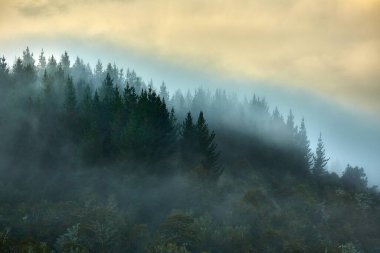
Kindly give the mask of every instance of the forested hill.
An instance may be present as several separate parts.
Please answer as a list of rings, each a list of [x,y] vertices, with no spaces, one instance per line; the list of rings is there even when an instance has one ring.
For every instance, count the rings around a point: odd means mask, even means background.
[[[156,88],[152,81],[146,83],[132,70],[125,71],[114,64],[103,65],[99,60],[94,69],[77,57],[73,64],[66,52],[57,60],[53,56],[45,58],[43,50],[36,60],[28,49],[12,65],[3,57],[0,61],[0,202],[0,252],[172,252],[380,252],[380,196],[376,187],[368,187],[364,168],[348,165],[342,176],[326,170],[328,160],[321,134],[315,151],[310,146],[304,119],[296,124],[292,111],[284,118],[277,108],[271,112],[264,98],[258,97],[242,100],[221,90],[212,91],[200,89],[184,94],[179,90],[171,96],[163,82]]]

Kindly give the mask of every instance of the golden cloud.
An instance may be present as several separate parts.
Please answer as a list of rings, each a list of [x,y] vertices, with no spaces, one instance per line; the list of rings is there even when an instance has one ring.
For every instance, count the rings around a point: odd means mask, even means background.
[[[263,79],[297,87],[306,88],[324,95],[331,96],[344,103],[357,105],[376,113],[380,112],[380,0],[286,0],[282,1],[266,0],[214,0],[204,1],[166,0],[162,1],[138,0],[91,1],[87,0],[21,0],[12,2],[0,0],[0,9],[8,8],[6,22],[0,18],[0,40],[21,38],[26,35],[41,36],[68,36],[91,40],[98,39],[163,57],[168,60],[182,64],[187,64],[232,75]]]

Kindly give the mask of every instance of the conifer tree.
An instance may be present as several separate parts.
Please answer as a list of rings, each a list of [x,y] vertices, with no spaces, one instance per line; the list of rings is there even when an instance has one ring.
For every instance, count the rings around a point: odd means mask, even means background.
[[[297,131],[298,131],[296,126],[295,125],[294,120],[294,116],[292,112],[292,110],[290,110],[287,118],[286,125],[288,133],[292,139],[297,136]]]
[[[62,67],[63,71],[67,74],[66,75],[69,73],[70,67],[70,61],[69,56],[66,50],[63,55],[62,53],[60,64],[62,65]]]
[[[298,164],[299,168],[294,168],[302,174],[307,174],[312,164],[312,155],[310,147],[310,143],[307,136],[306,126],[305,125],[304,118],[302,118],[302,119],[299,131],[297,135],[297,147],[299,154],[298,160]]]
[[[186,117],[182,124],[181,131],[182,140],[181,141],[181,152],[183,161],[191,167],[195,165],[194,159],[196,144],[196,130],[194,125],[193,122],[192,116],[190,112],[188,112]]]
[[[9,69],[7,65],[5,57],[3,56],[4,57],[0,58],[0,86],[3,86],[3,84],[8,83],[9,75]]]
[[[38,68],[41,70],[44,70],[45,69],[47,64],[46,61],[46,57],[44,55],[44,51],[42,48],[39,58]]]
[[[55,73],[57,70],[57,63],[53,55],[48,59],[47,68],[46,66],[47,72],[50,75],[56,74]]]
[[[64,94],[64,121],[66,125],[66,127],[69,131],[69,135],[72,139],[76,139],[77,135],[78,132],[79,134],[77,123],[77,102],[76,93],[72,78],[68,76],[68,78],[65,85]]]
[[[112,102],[113,94],[114,90],[113,89],[114,87],[113,80],[110,75],[111,74],[107,73],[106,77],[103,83],[102,88],[103,103],[107,106],[110,106]]]
[[[24,66],[23,62],[24,61],[19,58],[17,58],[14,65],[13,66],[12,72],[13,80],[14,80],[16,84],[25,85],[23,86],[33,83],[36,79],[36,73],[34,65],[29,64],[25,65]],[[26,55],[30,55],[30,51],[29,53],[25,53],[25,51],[23,52],[26,54],[24,56],[28,59],[28,56],[25,56]],[[31,61],[30,59],[26,61]]]
[[[68,77],[65,88],[65,94],[64,105],[65,111],[68,116],[72,117],[76,110],[77,102],[76,96],[76,92],[74,86],[73,81],[71,77]]]
[[[12,71],[13,76],[17,78],[18,79],[22,77],[23,75],[23,67],[22,60],[19,58],[17,58],[13,66]]]
[[[103,66],[100,60],[98,60],[95,68],[94,73],[95,77],[98,82],[101,80],[102,82],[103,78]]]
[[[280,125],[284,124],[284,120],[283,117],[276,106],[272,114],[272,119],[274,123],[275,124]]]
[[[23,50],[23,58],[22,62],[24,67],[28,66],[29,65],[33,67],[34,69],[34,65],[35,61],[33,57],[33,53],[30,52],[29,48],[28,46],[24,52]]]
[[[42,80],[42,87],[45,97],[50,96],[52,92],[52,82],[49,77],[47,73],[47,71],[45,68]]]
[[[202,164],[208,172],[208,176],[212,179],[218,178],[221,173],[221,170],[217,163],[218,158],[220,153],[216,151],[217,146],[214,142],[215,136],[214,130],[210,133],[202,112],[200,112],[196,125],[197,141],[197,148],[200,153],[201,157],[201,162]]]
[[[315,154],[313,157],[313,164],[312,171],[313,175],[318,176],[323,176],[327,174],[327,172],[325,166],[326,166],[329,159],[330,158],[326,158],[324,145],[321,134],[320,135],[318,139],[318,142]]]
[[[163,99],[167,104],[169,101],[169,91],[168,93],[167,88],[164,82],[163,81],[160,87],[160,92],[159,94],[162,100]]]
[[[128,120],[132,112],[135,108],[137,103],[138,97],[138,96],[135,91],[134,87],[130,87],[129,83],[127,81],[127,84],[125,88],[124,87],[124,92],[123,96],[125,109],[125,116]]]
[[[91,125],[91,121],[93,117],[92,104],[93,103],[91,89],[89,85],[87,85],[84,89],[81,101],[80,102],[79,110],[81,121],[81,125],[80,130],[83,131],[90,129]]]

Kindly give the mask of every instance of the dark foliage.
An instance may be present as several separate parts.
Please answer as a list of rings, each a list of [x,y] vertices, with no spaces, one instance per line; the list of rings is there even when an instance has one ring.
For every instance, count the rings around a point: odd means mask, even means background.
[[[249,101],[241,102],[218,89],[214,94],[203,89],[184,95],[178,90],[172,97],[163,82],[157,94],[152,81],[147,85],[132,69],[125,72],[115,65],[98,62],[94,71],[78,57],[72,65],[67,51],[62,55],[59,62],[52,56],[46,59],[42,50],[37,64],[28,47],[10,68],[4,57],[0,60],[0,252],[152,252],[156,253],[187,252],[379,252],[380,248],[380,196],[376,187],[369,188],[364,169],[348,165],[342,176],[328,172],[324,144],[320,137],[315,156],[312,154],[304,120],[297,127],[291,110],[285,122],[278,108],[271,113],[265,99],[255,96]]]

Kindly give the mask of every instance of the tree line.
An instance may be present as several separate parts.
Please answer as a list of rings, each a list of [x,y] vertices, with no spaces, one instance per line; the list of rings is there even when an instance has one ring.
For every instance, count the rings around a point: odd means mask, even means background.
[[[379,243],[377,235],[380,230],[379,194],[375,187],[368,187],[364,168],[348,165],[341,176],[327,170],[328,158],[321,133],[314,153],[311,148],[304,119],[297,125],[292,110],[285,118],[276,106],[272,111],[265,99],[257,96],[242,100],[221,90],[211,91],[201,88],[185,93],[178,89],[171,96],[164,82],[156,89],[152,81],[146,82],[132,70],[124,70],[111,63],[104,66],[99,60],[94,69],[77,56],[73,64],[65,51],[58,60],[53,56],[46,58],[42,50],[36,62],[28,47],[11,67],[4,57],[0,58],[0,201],[0,252],[46,252],[53,249],[57,252],[265,252],[337,252],[360,249],[366,252],[377,252]],[[369,229],[362,227],[364,221],[371,225]]]

